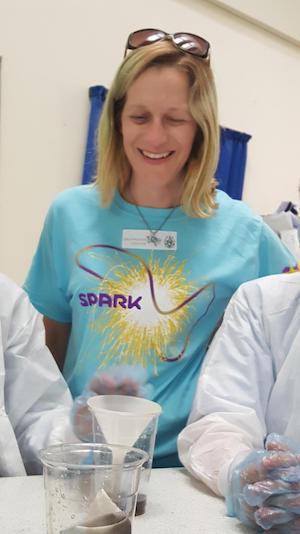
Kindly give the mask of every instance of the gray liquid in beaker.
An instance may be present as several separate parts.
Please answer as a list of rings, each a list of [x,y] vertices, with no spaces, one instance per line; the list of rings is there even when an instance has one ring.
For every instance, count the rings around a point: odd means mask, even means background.
[[[60,534],[127,534],[131,534],[131,523],[127,516],[122,512],[114,514],[106,514],[93,519],[92,521],[88,521],[84,524],[80,525],[76,525],[72,527],[62,530]]]
[[[85,520],[60,531],[60,534],[131,534],[131,521],[123,511],[114,503],[102,488],[97,494],[90,506]]]

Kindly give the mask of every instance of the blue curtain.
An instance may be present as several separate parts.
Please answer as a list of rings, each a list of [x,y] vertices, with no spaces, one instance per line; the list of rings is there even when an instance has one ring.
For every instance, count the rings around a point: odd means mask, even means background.
[[[241,199],[242,195],[247,152],[247,143],[251,137],[250,135],[226,128],[221,128],[221,146],[220,157],[216,173],[216,177],[219,183],[218,187],[229,194],[232,198]],[[82,182],[84,184],[90,183],[93,179],[96,169],[96,138],[98,123],[107,92],[106,88],[102,86],[94,86],[89,89],[89,94],[91,106],[88,130]]]
[[[87,137],[85,157],[83,170],[82,183],[85,184],[90,183],[94,177],[96,169],[96,157],[97,153],[96,144],[97,130],[100,116],[107,92],[106,88],[102,86],[94,86],[89,88],[90,108],[90,113]]]
[[[226,128],[221,128],[221,143],[220,156],[216,174],[216,178],[219,183],[218,188],[226,192],[230,196],[235,199],[241,199],[243,190],[244,178],[247,155],[247,144],[251,137],[250,135]]]

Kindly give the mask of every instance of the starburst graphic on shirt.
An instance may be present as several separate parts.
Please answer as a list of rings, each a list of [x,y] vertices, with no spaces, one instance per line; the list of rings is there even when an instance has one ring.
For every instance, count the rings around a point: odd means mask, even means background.
[[[135,306],[125,309],[121,306],[111,306],[99,308],[94,307],[90,325],[93,332],[101,334],[101,345],[98,352],[99,367],[106,366],[110,362],[126,364],[141,364],[145,366],[152,363],[155,368],[159,361],[177,361],[183,356],[187,347],[192,330],[207,311],[214,297],[210,284],[204,285],[199,288],[192,282],[187,280],[187,275],[185,262],[178,262],[172,255],[161,261],[151,258],[147,264],[141,257],[123,249],[111,248],[130,256],[130,261],[118,263],[107,269],[104,276],[87,267],[87,261],[83,263],[81,258],[82,252],[87,252],[93,256],[93,260],[102,257],[103,251],[98,249],[109,245],[95,245],[79,251],[76,260],[78,266],[100,280],[98,285],[92,289],[98,294],[115,295],[130,295],[132,302],[140,300],[141,306]],[[200,295],[203,302],[201,315],[195,322],[195,300],[199,301]]]
[[[99,318],[92,322],[91,326],[95,330],[103,333],[106,338],[107,352],[104,351],[105,360],[110,360],[120,353],[122,356],[122,363],[138,363],[146,365],[151,358],[153,365],[157,358],[161,360],[169,351],[169,347],[185,328],[190,318],[190,312],[188,307],[179,308],[176,312],[168,314],[162,314],[155,307],[150,293],[146,270],[131,266],[124,266],[114,271],[115,280],[105,280],[101,285],[101,292],[129,294],[135,298],[142,297],[142,311],[136,308],[125,310],[121,308],[106,310]],[[184,299],[187,293],[191,293],[194,289],[191,284],[184,282],[183,272],[184,266],[176,266],[173,258],[168,258],[162,266],[156,261],[151,262],[149,266],[155,281],[155,290],[158,307],[164,310],[171,310],[177,307]]]

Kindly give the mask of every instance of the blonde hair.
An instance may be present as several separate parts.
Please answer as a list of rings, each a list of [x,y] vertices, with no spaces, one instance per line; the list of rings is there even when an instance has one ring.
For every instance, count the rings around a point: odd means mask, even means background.
[[[190,87],[189,110],[198,127],[189,158],[185,166],[183,189],[181,200],[182,207],[189,216],[201,218],[205,218],[212,215],[217,206],[215,200],[216,181],[214,177],[219,155],[219,129],[217,117],[217,100],[213,75],[208,60],[202,60],[189,54],[181,52],[169,41],[165,40],[154,44],[142,47],[130,53],[121,64],[106,98],[99,126],[98,141],[98,160],[96,182],[101,191],[102,205],[107,206],[111,203],[117,187],[123,192],[130,176],[131,168],[123,148],[123,143],[120,125],[121,119],[121,114],[125,104],[127,92],[134,81],[148,68],[157,67],[173,66],[183,70],[187,75]]]

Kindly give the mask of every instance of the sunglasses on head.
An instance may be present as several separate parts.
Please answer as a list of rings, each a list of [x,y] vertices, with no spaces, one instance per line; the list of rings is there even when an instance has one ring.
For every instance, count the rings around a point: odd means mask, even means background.
[[[207,59],[209,55],[210,45],[208,41],[199,36],[190,33],[182,32],[177,32],[173,34],[169,34],[163,31],[155,29],[142,29],[131,33],[128,38],[126,45],[124,57],[125,57],[128,50],[134,50],[141,47],[153,44],[162,40],[171,40],[177,48],[183,52],[191,54],[202,59]]]

